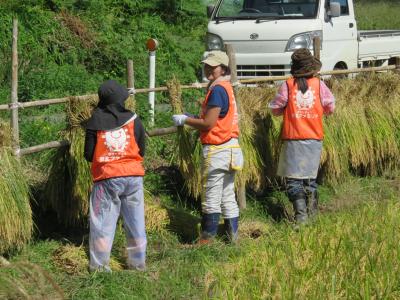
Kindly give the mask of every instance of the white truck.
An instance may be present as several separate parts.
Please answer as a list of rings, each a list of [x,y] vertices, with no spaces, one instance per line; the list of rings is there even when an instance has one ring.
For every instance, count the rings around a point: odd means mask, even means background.
[[[263,76],[277,76],[290,74],[290,57],[293,51],[298,48],[308,48],[313,51],[313,37],[319,37],[321,41],[321,48],[320,53],[323,66],[322,71],[337,69],[350,69],[371,66],[383,66],[395,63],[396,57],[400,57],[400,30],[384,30],[358,31],[354,11],[353,0],[218,0],[215,6],[210,4],[207,8],[207,13],[210,19],[206,36],[206,43],[207,51],[218,49],[223,49],[225,43],[232,44],[236,55],[237,72],[238,78],[245,78]]]

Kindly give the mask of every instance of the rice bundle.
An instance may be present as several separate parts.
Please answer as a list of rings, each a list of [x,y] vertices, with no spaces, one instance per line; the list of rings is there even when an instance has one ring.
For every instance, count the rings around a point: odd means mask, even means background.
[[[364,176],[371,175],[393,174],[400,166],[398,158],[400,154],[400,75],[393,73],[360,75],[353,79],[332,80],[328,82],[336,99],[336,110],[333,115],[324,118],[324,129],[325,133],[320,173],[325,182],[334,183],[344,178],[351,173]],[[272,117],[266,104],[273,99],[276,92],[276,87],[265,87],[263,88],[240,88],[238,95],[241,105],[241,144],[247,161],[242,175],[253,189],[274,182],[281,144],[280,139],[281,117]],[[260,156],[262,161],[258,161],[256,153]],[[259,184],[260,180],[265,182]]]
[[[190,195],[197,198],[201,195],[201,157],[202,153],[201,149],[201,145],[198,138],[198,133],[195,133],[186,127],[182,126],[178,128],[178,131],[176,141],[178,166],[182,174],[186,181],[186,185]],[[173,79],[167,82],[170,103],[174,114],[182,114],[184,110],[181,97],[182,95],[179,81],[175,77]]]
[[[88,273],[88,269],[89,263],[88,256],[83,246],[76,246],[67,244],[59,247],[53,253],[52,259],[57,267],[61,269],[66,273],[70,275],[82,275]],[[113,258],[110,258],[110,268],[114,271],[119,271],[123,270],[122,264]]]
[[[162,207],[158,204],[153,201],[153,195],[145,189],[144,193],[145,203],[145,223],[147,232],[161,232],[165,230],[170,221],[169,218],[167,209]]]
[[[81,125],[89,118],[93,109],[97,103],[97,97],[86,101],[78,100],[71,97],[67,107],[67,117],[69,126],[64,133],[64,138],[70,142],[70,147],[59,149],[53,159],[48,182],[46,187],[47,205],[52,208],[57,212],[59,220],[66,225],[80,225],[85,221],[88,213],[89,205],[89,198],[92,182],[90,171],[90,164],[83,158],[84,146],[85,132]]]
[[[0,254],[8,251],[12,249],[20,249],[31,237],[33,224],[30,203],[30,193],[29,186],[23,171],[20,161],[12,154],[11,147],[11,134],[9,126],[0,122],[0,212]]]

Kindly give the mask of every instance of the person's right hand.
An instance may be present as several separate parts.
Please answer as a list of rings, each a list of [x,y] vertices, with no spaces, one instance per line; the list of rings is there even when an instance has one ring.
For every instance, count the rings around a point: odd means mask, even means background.
[[[183,114],[175,114],[177,115],[173,115],[172,118],[173,121],[175,126],[183,126],[185,122],[188,117],[189,116],[187,116]]]

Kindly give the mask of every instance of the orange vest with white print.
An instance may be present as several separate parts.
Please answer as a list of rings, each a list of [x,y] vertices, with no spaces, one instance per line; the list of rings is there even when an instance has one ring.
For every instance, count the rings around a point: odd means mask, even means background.
[[[134,120],[117,129],[102,131],[97,131],[97,142],[95,148],[91,169],[93,181],[97,181],[115,177],[132,176],[144,176],[144,169],[142,165],[143,158],[139,155],[139,148],[136,142],[134,132]]]
[[[228,95],[229,101],[229,108],[227,114],[222,118],[218,118],[218,119],[215,125],[211,130],[205,131],[200,131],[200,139],[202,144],[209,144],[216,145],[221,144],[228,141],[232,138],[236,138],[239,136],[238,115],[236,103],[233,89],[229,81],[222,81],[216,84],[222,86],[226,91]],[[209,99],[211,92],[211,88],[207,94],[205,100],[202,105],[202,109],[200,117],[204,119],[206,112]]]
[[[307,79],[308,89],[305,94],[302,93],[295,82],[294,78],[287,79],[288,93],[288,102],[283,115],[282,139],[287,140],[300,140],[309,139],[322,140],[324,135],[323,130],[323,110],[320,93],[320,80],[314,77],[313,78]]]

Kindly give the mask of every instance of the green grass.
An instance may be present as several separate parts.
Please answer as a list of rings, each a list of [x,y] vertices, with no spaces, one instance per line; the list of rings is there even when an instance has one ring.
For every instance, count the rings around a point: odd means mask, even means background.
[[[400,4],[397,0],[387,1],[379,1],[357,0],[355,4],[355,12],[357,24],[359,30],[371,30],[394,29],[400,29],[400,21],[399,14]]]
[[[340,186],[321,188],[322,198],[322,212],[319,219],[310,225],[296,232],[288,221],[275,222],[266,212],[268,202],[281,203],[290,214],[291,207],[282,193],[277,192],[256,202],[250,201],[249,209],[241,215],[242,228],[254,221],[264,225],[267,229],[258,239],[251,238],[244,234],[238,246],[227,245],[219,240],[211,246],[195,247],[180,243],[177,237],[170,232],[158,233],[149,233],[148,258],[148,270],[143,273],[128,271],[116,271],[111,274],[90,274],[86,272],[72,276],[54,263],[54,252],[66,243],[71,244],[66,240],[45,240],[34,242],[18,255],[11,258],[12,265],[25,261],[37,264],[47,271],[70,299],[200,299],[204,298],[227,299],[263,299],[267,298],[292,299],[382,298],[395,299],[400,296],[400,273],[398,241],[400,237],[400,205],[398,201],[399,179],[367,178],[361,179],[353,178]],[[125,244],[123,233],[119,230],[115,239],[113,258],[123,264],[123,249]],[[16,270],[1,268],[0,277],[23,278]],[[3,288],[0,283],[0,296]],[[83,239],[87,241],[86,234]]]

